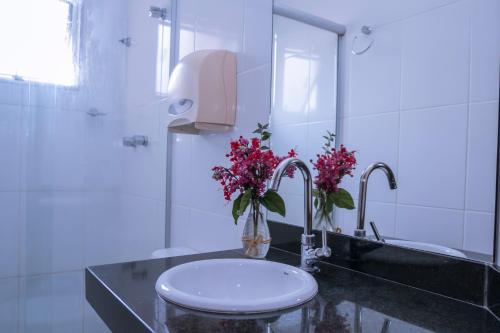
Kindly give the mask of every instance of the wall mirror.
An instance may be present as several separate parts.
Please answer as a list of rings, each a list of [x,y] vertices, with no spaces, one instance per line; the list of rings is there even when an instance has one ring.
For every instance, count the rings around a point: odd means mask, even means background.
[[[355,2],[275,0],[273,18],[273,56],[272,103],[270,121],[272,132],[271,147],[282,155],[291,147],[295,147],[299,155],[312,168],[311,159],[321,152],[327,130],[336,134],[336,145],[344,144],[348,149],[356,151],[357,165],[353,177],[345,177],[340,186],[351,192],[356,208],[352,210],[334,208],[333,217],[337,232],[352,235],[357,227],[360,176],[369,165],[377,161],[385,162],[394,172],[399,188],[390,190],[385,173],[375,170],[369,178],[366,200],[365,230],[369,239],[374,237],[369,222],[374,221],[383,239],[393,244],[489,262],[493,261],[496,245],[496,222],[500,29],[500,3],[490,0],[455,0],[391,2],[394,10],[389,13],[378,9],[386,7],[360,0]],[[269,214],[268,219],[303,226],[303,183],[300,177],[283,181],[280,191],[287,203],[287,218]]]

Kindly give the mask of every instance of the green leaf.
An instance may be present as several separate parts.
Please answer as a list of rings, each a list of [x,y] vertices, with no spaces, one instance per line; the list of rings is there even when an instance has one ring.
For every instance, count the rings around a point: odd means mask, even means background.
[[[238,213],[240,216],[244,214],[245,211],[250,203],[252,196],[252,192],[254,192],[250,189],[249,189],[245,191],[241,199],[241,201]]]
[[[262,133],[263,128],[262,124],[258,123],[257,124],[257,129],[252,132],[255,133],[260,133],[258,134]]]
[[[264,129],[268,129],[269,125],[269,123],[266,124],[261,127]]]
[[[333,209],[333,208],[335,201],[334,197],[336,193],[328,193],[326,196],[326,201],[325,206],[324,208],[326,213],[328,214],[332,213]]]
[[[237,223],[238,219],[240,215],[239,214],[240,205],[243,194],[241,194],[234,200],[232,210],[232,217],[233,215],[235,226]]]
[[[267,146],[261,146],[260,148],[263,150],[267,150],[270,148]]]
[[[281,197],[277,192],[272,190],[269,190],[265,192],[263,196],[259,199],[262,205],[268,209],[269,211],[277,213],[282,216],[285,217],[286,213],[286,210],[284,201]]]
[[[312,192],[313,197],[319,197],[320,194],[318,189],[313,189]]]
[[[349,192],[344,189],[340,188],[339,187],[339,191],[335,193],[331,193],[332,199],[335,205],[340,208],[343,208],[351,210],[355,208],[354,202],[352,197]]]
[[[270,132],[264,131],[262,133],[261,140],[264,141],[268,140],[270,138],[271,134]]]
[[[314,199],[314,203],[313,201],[314,205],[314,206],[317,210],[319,202],[317,195]]]

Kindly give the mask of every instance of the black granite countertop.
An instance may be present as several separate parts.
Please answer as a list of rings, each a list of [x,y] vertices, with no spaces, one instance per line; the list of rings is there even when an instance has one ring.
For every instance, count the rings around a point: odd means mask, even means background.
[[[91,267],[86,270],[86,298],[113,332],[264,332],[402,332],[465,332],[469,333],[490,332],[500,332],[500,322],[495,319],[491,313],[481,307],[357,272],[326,263],[320,263],[321,272],[315,275],[319,285],[319,293],[312,301],[300,307],[282,312],[245,317],[239,316],[207,314],[182,308],[164,301],[156,294],[155,283],[160,274],[171,267],[190,261],[217,258],[243,258],[241,251],[235,250],[194,255]],[[293,265],[299,264],[299,256],[272,247],[266,259]]]

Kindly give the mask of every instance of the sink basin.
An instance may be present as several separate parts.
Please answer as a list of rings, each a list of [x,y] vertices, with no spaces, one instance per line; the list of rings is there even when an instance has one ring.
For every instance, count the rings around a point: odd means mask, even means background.
[[[317,294],[318,286],[314,278],[308,273],[298,268],[288,265],[269,261],[245,259],[214,259],[191,262],[174,267],[161,274],[156,283],[156,290],[161,297],[173,303],[189,308],[209,312],[246,314],[276,311],[300,305],[310,300]]]
[[[443,246],[428,243],[408,241],[401,240],[385,239],[386,243],[399,246],[416,249],[420,250],[433,252],[446,255],[454,256],[462,258],[468,258],[465,254],[457,250]]]

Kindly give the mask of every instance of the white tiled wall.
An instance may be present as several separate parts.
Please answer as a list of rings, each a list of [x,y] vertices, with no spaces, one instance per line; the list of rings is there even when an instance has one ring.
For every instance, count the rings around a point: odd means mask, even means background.
[[[148,17],[149,5],[169,7],[169,0],[148,1],[130,0],[126,4],[121,0],[85,0],[82,9],[81,81],[78,87],[61,87],[24,82],[0,81],[0,146],[2,165],[0,182],[0,332],[108,332],[105,326],[85,301],[82,269],[86,266],[148,258],[153,251],[165,246],[165,211],[166,149],[165,118],[160,115],[163,82],[168,79],[169,37],[162,36],[170,33],[168,26],[159,29],[159,21]],[[135,149],[122,147],[121,142],[123,135],[146,134],[150,139],[150,146]],[[133,45],[128,49],[117,41],[128,36],[133,37]],[[86,114],[91,107],[107,114],[101,117],[92,117]]]
[[[498,120],[498,81],[500,45],[500,23],[497,17],[500,10],[500,2],[493,0],[461,0],[440,4],[424,3],[414,12],[403,15],[380,13],[385,8],[377,8],[358,17],[353,22],[371,23],[383,16],[383,24],[375,28],[373,48],[359,57],[350,54],[351,40],[360,27],[355,24],[348,26],[342,62],[343,75],[342,80],[345,96],[341,121],[342,141],[357,151],[359,165],[355,175],[346,185],[356,194],[360,174],[368,164],[378,160],[387,162],[395,171],[399,186],[397,191],[390,191],[383,173],[374,174],[370,183],[368,197],[367,219],[376,221],[383,235],[435,243],[487,254],[492,254]],[[339,215],[345,230],[353,229],[356,219],[355,212],[345,212]],[[399,13],[398,6],[405,7],[398,3],[393,13]]]
[[[211,168],[216,165],[228,163],[225,156],[229,148],[229,141],[241,135],[249,136],[258,122],[267,122],[270,110],[272,9],[272,1],[264,0],[214,0],[208,1],[184,0],[180,3],[180,58],[196,50],[219,48],[237,52],[237,113],[236,126],[231,132],[220,134],[205,134],[198,136],[177,134],[173,136],[172,148],[172,185],[171,238],[172,246],[186,246],[203,251],[217,250],[241,247],[240,239],[244,220],[235,228],[231,216],[231,206],[225,203],[219,184],[211,179]]]

